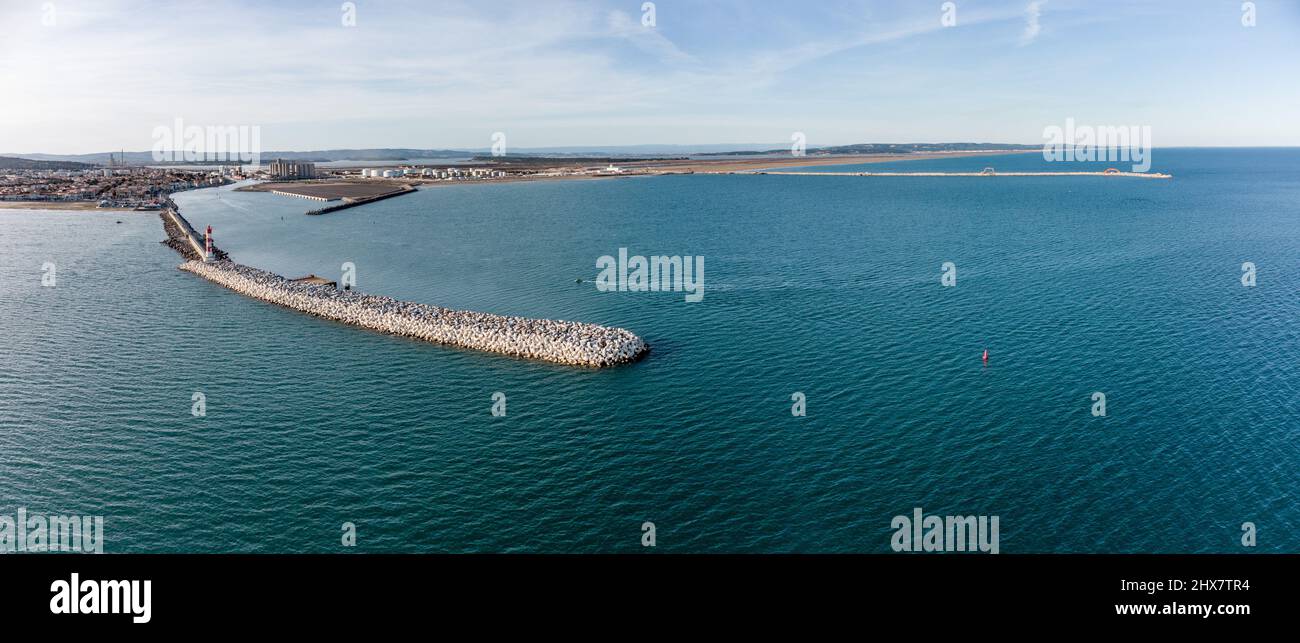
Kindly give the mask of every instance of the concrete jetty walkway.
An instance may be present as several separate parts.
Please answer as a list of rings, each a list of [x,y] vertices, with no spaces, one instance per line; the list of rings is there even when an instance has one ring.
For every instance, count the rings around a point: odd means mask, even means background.
[[[168,200],[164,209],[158,212],[168,239],[162,242],[170,247],[187,259],[192,260],[202,260],[206,253],[205,242],[203,238],[189,223],[185,218],[181,216],[175,204]],[[213,254],[215,259],[228,259],[228,254],[214,245]]]

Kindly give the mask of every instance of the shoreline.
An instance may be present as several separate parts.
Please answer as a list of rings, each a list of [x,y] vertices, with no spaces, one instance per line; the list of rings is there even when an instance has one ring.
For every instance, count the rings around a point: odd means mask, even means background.
[[[1041,150],[989,150],[985,151],[927,152],[901,154],[848,155],[828,156],[759,156],[735,158],[659,160],[651,161],[629,161],[619,166],[631,171],[603,174],[515,175],[485,179],[455,181],[423,179],[417,176],[407,178],[371,179],[339,176],[304,180],[288,183],[281,181],[265,181],[235,188],[235,191],[271,193],[285,185],[322,185],[332,183],[358,185],[377,185],[404,186],[421,189],[440,187],[534,182],[577,181],[681,175],[747,173],[756,171],[834,165],[852,165],[968,157],[991,157],[1029,153],[1041,153]],[[339,166],[338,170],[356,169],[349,166]]]

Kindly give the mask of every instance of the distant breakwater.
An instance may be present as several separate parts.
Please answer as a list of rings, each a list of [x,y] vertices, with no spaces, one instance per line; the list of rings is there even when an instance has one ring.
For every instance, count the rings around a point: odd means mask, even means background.
[[[1172,175],[1165,173],[1143,172],[1129,172],[1113,170],[1101,171],[1021,171],[999,172],[988,169],[978,172],[860,172],[757,170],[714,172],[720,174],[774,175],[801,176],[849,176],[872,177],[1046,177],[1087,176],[1121,177],[1155,179],[1171,179]]]
[[[350,198],[348,197],[343,198],[344,203],[324,207],[308,211],[304,214],[311,215],[318,215],[359,206],[378,201],[414,192],[418,190],[405,185],[405,189],[369,197]]]
[[[181,227],[189,224],[172,209],[180,226],[164,212],[163,219],[169,238],[166,243],[187,258],[180,268],[244,295],[325,318],[386,333],[452,346],[568,365],[600,368],[633,362],[645,355],[649,347],[641,338],[625,329],[578,322],[514,317],[451,309],[338,289],[332,286],[291,280],[276,274],[235,263],[223,252],[217,261],[205,264],[194,250]]]

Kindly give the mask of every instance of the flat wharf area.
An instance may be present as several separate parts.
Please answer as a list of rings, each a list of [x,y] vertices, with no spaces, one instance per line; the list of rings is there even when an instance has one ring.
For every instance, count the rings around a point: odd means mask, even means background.
[[[237,191],[251,191],[270,192],[307,197],[328,201],[343,199],[367,199],[405,191],[405,186],[401,184],[385,182],[364,183],[360,182],[270,182],[238,188]]]

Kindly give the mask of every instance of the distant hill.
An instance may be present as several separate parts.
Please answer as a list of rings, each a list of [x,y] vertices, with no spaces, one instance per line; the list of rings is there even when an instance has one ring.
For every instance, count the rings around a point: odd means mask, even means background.
[[[24,158],[0,156],[0,169],[54,170],[82,170],[92,168],[93,164],[66,161],[36,160]]]

